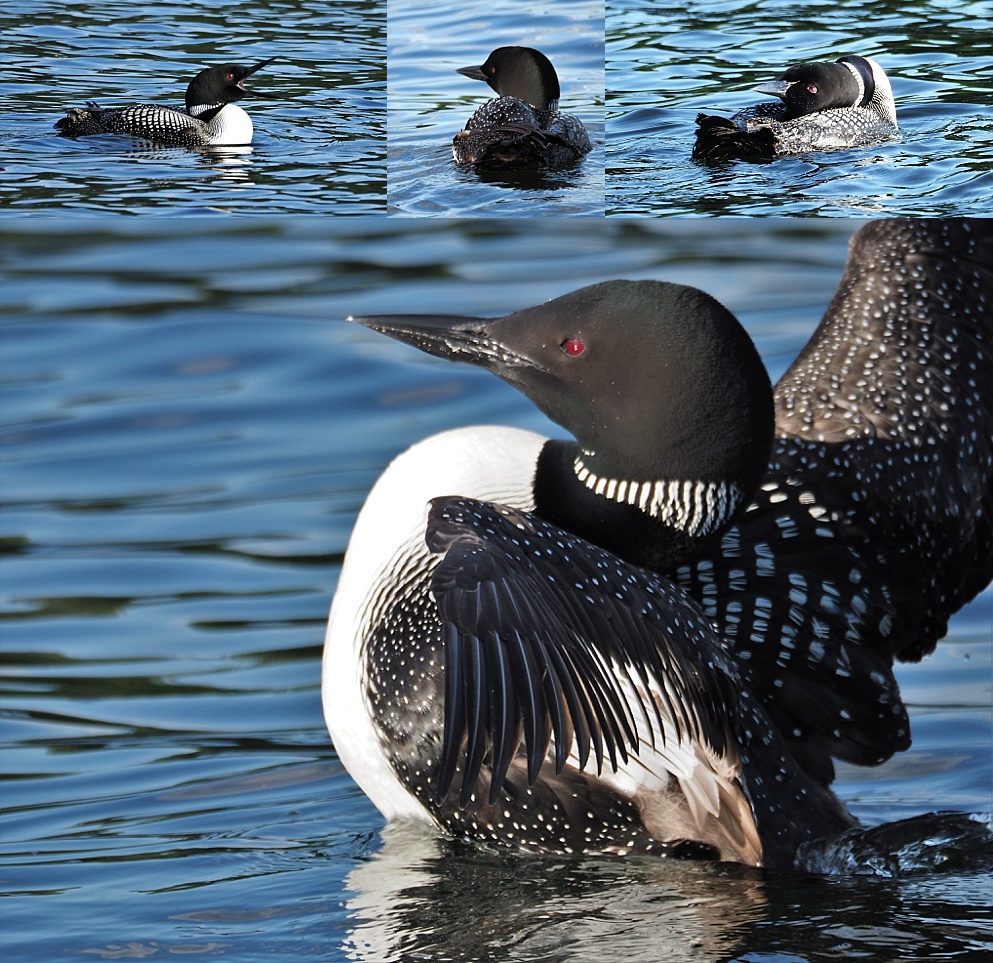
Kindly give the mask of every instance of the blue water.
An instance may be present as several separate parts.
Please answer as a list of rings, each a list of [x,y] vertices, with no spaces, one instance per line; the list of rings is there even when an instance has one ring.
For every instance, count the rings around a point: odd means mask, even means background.
[[[321,720],[319,684],[323,627],[352,522],[377,473],[397,450],[445,426],[488,421],[547,430],[549,425],[517,392],[480,370],[442,362],[341,321],[349,313],[391,310],[503,313],[608,277],[659,278],[704,286],[740,315],[776,377],[814,329],[840,275],[852,222],[636,220],[499,220],[46,218],[8,220],[2,242],[0,549],[2,890],[0,956],[5,962],[206,957],[233,959],[582,961],[616,956],[641,961],[979,960],[992,950],[990,877],[955,871],[896,880],[765,876],[736,867],[620,859],[573,860],[496,855],[409,830],[387,828],[338,763]],[[841,767],[838,789],[859,817],[873,824],[938,808],[990,812],[993,775],[990,704],[993,591],[957,615],[935,657],[898,673],[913,721],[914,747],[876,771]]]
[[[663,8],[651,0],[607,0],[607,212],[615,214],[872,215],[970,215],[993,212],[993,6],[968,0],[923,0],[912,5],[881,2],[866,4],[780,2],[744,5],[734,0],[717,0]],[[870,148],[812,153],[760,163],[736,161],[706,166],[690,159],[697,112],[727,115],[765,99],[751,90],[796,63],[835,59],[850,52],[877,59],[892,82],[901,138]]]
[[[0,152],[0,203],[15,212],[176,212],[373,214],[385,212],[386,155],[385,148],[385,13],[380,0],[338,0],[334,3],[201,0],[183,3],[126,3],[110,0],[73,4],[43,0],[5,0],[0,14],[5,62],[0,84]],[[246,98],[241,102],[254,121],[253,145],[209,152],[152,147],[110,135],[69,140],[56,136],[53,126],[66,109],[93,100],[107,107],[142,102],[182,105],[188,82],[202,67],[227,62],[252,64],[273,56],[277,60],[252,77],[251,85],[276,99]]]
[[[389,7],[388,209],[391,214],[426,216],[487,215],[539,216],[550,215],[603,215],[604,204],[604,16],[602,0],[549,0],[531,4],[520,0],[500,0],[482,5],[465,0],[442,4],[429,0],[391,0]],[[547,55],[555,67],[561,84],[561,110],[578,115],[589,131],[595,149],[573,167],[552,173],[481,174],[453,165],[451,143],[476,108],[495,94],[486,84],[457,75],[456,68],[482,64],[491,50],[504,45],[533,46]]]

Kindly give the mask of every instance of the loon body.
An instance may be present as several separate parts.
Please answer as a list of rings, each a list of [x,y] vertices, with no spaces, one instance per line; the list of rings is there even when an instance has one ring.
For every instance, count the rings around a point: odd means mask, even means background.
[[[196,75],[187,88],[185,110],[149,104],[136,104],[118,108],[103,108],[90,101],[86,107],[67,109],[67,116],[55,124],[61,135],[71,138],[106,133],[121,134],[167,146],[197,147],[246,145],[251,143],[254,131],[250,116],[234,102],[248,95],[269,97],[244,85],[244,79],[271,63],[274,57],[252,66],[229,64],[206,68]]]
[[[781,98],[781,103],[749,107],[729,118],[699,113],[693,158],[718,161],[736,157],[769,158],[818,150],[868,146],[897,135],[898,131],[894,100],[889,81],[879,64],[869,58],[846,56],[833,63],[807,63],[789,68],[778,80],[755,88],[759,92]]]
[[[460,68],[457,72],[465,76],[488,83],[500,96],[488,101],[476,110],[462,131],[453,139],[453,156],[456,163],[481,169],[518,170],[554,169],[569,166],[591,150],[589,135],[577,116],[560,113],[557,108],[560,93],[557,75],[550,61],[539,51],[524,47],[502,47],[493,51],[481,66]]]
[[[717,302],[695,289],[657,282],[606,282],[503,318],[388,316],[353,319],[436,355],[483,365],[518,388],[577,439],[556,441],[512,428],[462,428],[426,439],[398,457],[375,485],[356,523],[330,614],[322,686],[327,725],[346,769],[387,818],[424,820],[458,836],[536,851],[704,856],[774,867],[791,866],[798,847],[856,824],[831,791],[834,758],[874,765],[909,744],[908,721],[892,671],[893,658],[916,659],[933,649],[950,616],[993,578],[993,314],[990,310],[992,236],[975,222],[873,221],[855,235],[842,284],[810,342],[772,392],[758,354],[738,322]]]

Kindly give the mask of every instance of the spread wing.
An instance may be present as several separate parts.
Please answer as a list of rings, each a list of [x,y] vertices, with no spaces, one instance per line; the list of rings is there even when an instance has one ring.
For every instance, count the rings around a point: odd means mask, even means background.
[[[780,437],[792,439],[807,458],[831,459],[833,484],[851,505],[850,515],[883,557],[897,603],[893,624],[878,648],[899,658],[916,660],[931,651],[945,632],[948,618],[993,579],[993,221],[903,219],[871,222],[854,236],[841,284],[817,331],[776,387],[777,427]]]
[[[993,307],[990,302],[993,253],[990,222],[900,220],[871,222],[855,235],[840,288],[813,337],[776,387],[777,436],[765,483],[747,512],[723,538],[720,551],[680,570],[679,580],[702,604],[737,656],[739,666],[807,771],[825,783],[833,777],[832,757],[863,764],[877,763],[909,744],[909,726],[892,671],[893,658],[918,659],[945,633],[948,618],[993,578]]]
[[[615,769],[646,742],[658,748],[657,740],[696,741],[720,756],[725,751],[728,721],[735,707],[734,689],[710,625],[680,589],[532,516],[499,505],[454,497],[433,499],[426,530],[429,550],[445,554],[432,576],[432,590],[442,623],[446,655],[444,736],[437,793],[441,802],[461,768],[460,805],[469,804],[485,760],[492,773],[489,802],[496,800],[512,759],[524,744],[530,785],[534,783],[553,742],[555,771],[561,772],[572,752],[582,769],[593,754],[598,773],[606,760]]]

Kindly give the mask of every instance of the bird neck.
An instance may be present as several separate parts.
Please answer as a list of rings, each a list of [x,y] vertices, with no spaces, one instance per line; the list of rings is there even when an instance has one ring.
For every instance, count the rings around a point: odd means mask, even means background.
[[[597,471],[595,454],[584,452],[573,442],[551,441],[545,445],[538,460],[535,479],[536,512],[543,518],[620,556],[625,560],[659,571],[670,571],[720,536],[743,503],[746,493],[734,480],[664,477],[644,478],[615,477]]]

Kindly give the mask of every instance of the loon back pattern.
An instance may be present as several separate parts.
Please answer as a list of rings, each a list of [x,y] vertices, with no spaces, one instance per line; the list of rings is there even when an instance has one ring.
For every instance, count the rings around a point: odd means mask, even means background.
[[[62,135],[72,138],[108,133],[147,138],[165,146],[198,147],[213,144],[213,128],[183,111],[177,109],[147,104],[137,104],[119,108],[102,108],[96,103],[88,102],[86,108],[69,108],[65,119],[59,122]]]

